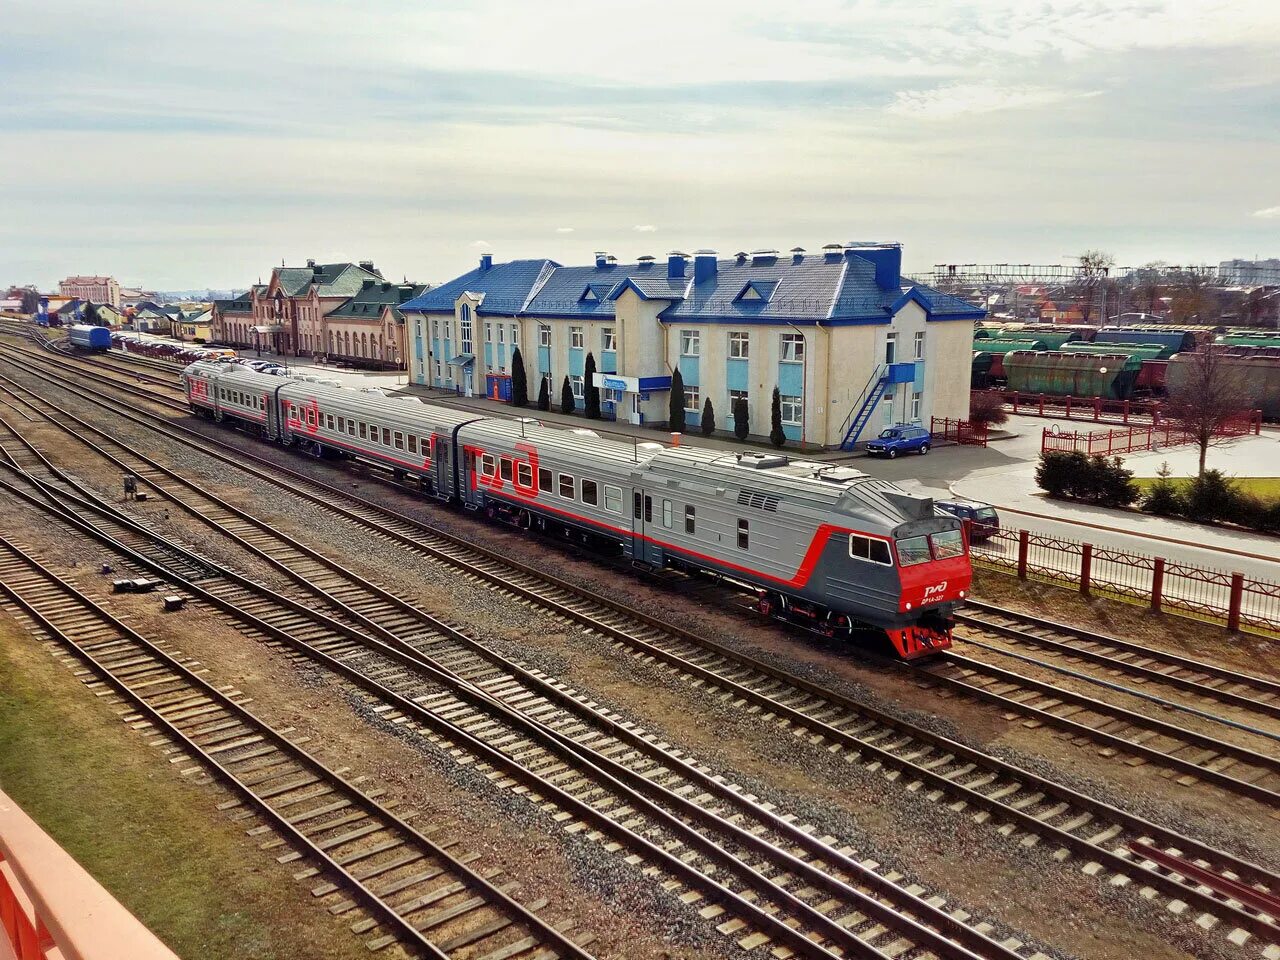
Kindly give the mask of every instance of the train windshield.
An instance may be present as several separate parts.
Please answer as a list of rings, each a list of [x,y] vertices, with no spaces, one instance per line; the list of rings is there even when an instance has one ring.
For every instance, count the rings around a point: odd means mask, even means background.
[[[904,567],[928,561],[932,559],[929,543],[929,536],[919,536],[896,541],[900,565]]]
[[[933,558],[940,560],[964,555],[964,544],[960,531],[953,530],[933,534],[929,538],[933,548]]]

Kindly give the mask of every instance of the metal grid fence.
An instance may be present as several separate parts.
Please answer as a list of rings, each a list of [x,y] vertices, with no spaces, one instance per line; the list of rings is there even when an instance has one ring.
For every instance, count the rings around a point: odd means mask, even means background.
[[[1111,456],[1197,442],[1196,436],[1182,427],[1169,423],[1157,424],[1135,425],[1119,430],[1084,432],[1063,432],[1055,425],[1042,431],[1042,453],[1051,451],[1081,452],[1091,455]],[[1236,437],[1260,432],[1260,418],[1253,414],[1226,422],[1214,433],[1214,437]]]
[[[1086,542],[1034,534],[1026,530],[1001,530],[988,540],[971,546],[974,564],[1015,574],[1022,580],[1033,579],[1076,587],[1084,594],[1103,594],[1149,606],[1154,612],[1164,610],[1226,625],[1232,631],[1243,629],[1280,637],[1280,583],[1248,577],[1241,573],[1191,565],[1142,554],[1097,547]]]

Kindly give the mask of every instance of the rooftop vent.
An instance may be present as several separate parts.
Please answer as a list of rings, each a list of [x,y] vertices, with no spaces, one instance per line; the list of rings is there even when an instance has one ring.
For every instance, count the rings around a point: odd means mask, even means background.
[[[745,489],[739,492],[737,500],[738,505],[748,506],[771,512],[777,512],[777,507],[780,501],[778,496]]]
[[[751,256],[752,264],[774,261],[778,258],[778,251],[775,249],[767,249],[763,248],[752,251]]]
[[[316,265],[316,261],[313,259],[307,259],[306,264],[307,268],[314,268]]]
[[[805,249],[798,246],[791,248],[790,253],[792,254],[793,262],[799,263],[804,259]]]
[[[372,260],[361,260],[358,265],[362,268],[370,272],[375,272],[374,263]]]
[[[668,256],[668,279],[684,279],[688,255],[681,251],[672,251]]]
[[[717,273],[716,251],[705,249],[696,251],[694,263],[694,283],[701,283],[713,279]]]
[[[479,259],[479,272],[486,272],[492,268],[493,264],[493,259],[492,254],[485,253],[481,255]]]
[[[746,263],[748,257],[747,253],[743,251],[740,251],[735,254],[735,260],[738,265],[742,265]]]
[[[637,258],[637,263],[644,265],[650,265],[655,261],[655,257],[651,255],[642,255]]]
[[[743,455],[737,458],[737,465],[751,469],[766,469],[785,466],[789,463],[789,457],[783,454],[768,454],[763,453]]]
[[[843,254],[843,245],[838,243],[827,243],[822,248],[824,259],[828,262],[835,262],[842,258]]]
[[[595,265],[597,268],[601,268],[605,266],[608,258],[606,251],[598,251],[594,253]]]

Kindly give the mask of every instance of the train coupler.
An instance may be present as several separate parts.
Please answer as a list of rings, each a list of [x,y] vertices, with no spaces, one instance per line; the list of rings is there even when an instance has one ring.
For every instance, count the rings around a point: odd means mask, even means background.
[[[919,659],[952,647],[952,629],[950,624],[940,627],[935,627],[922,624],[917,624],[903,629],[891,629],[886,632],[896,651],[903,660]]]

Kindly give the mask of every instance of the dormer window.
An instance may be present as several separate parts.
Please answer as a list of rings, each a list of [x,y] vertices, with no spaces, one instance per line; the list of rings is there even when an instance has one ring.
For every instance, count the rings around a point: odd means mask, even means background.
[[[590,286],[584,287],[584,289],[579,299],[582,302],[598,302],[599,298],[595,291]]]
[[[752,280],[745,284],[735,299],[739,302],[766,303],[771,299],[778,285],[778,280]]]

